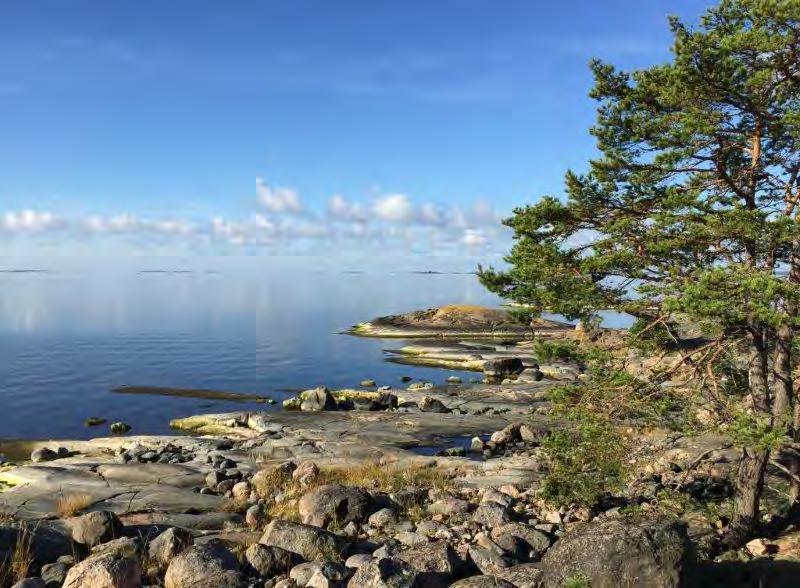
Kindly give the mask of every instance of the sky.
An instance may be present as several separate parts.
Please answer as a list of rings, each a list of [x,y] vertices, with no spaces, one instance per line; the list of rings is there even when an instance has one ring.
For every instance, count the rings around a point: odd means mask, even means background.
[[[594,56],[628,70],[669,60],[668,14],[693,22],[712,3],[698,0],[564,0],[555,3],[536,0],[273,0],[222,2],[207,0],[6,0],[0,4],[0,256],[318,255],[381,254],[491,256],[507,251],[510,236],[499,222],[517,206],[533,202],[545,194],[561,195],[564,171],[581,170],[595,153],[589,130],[595,115],[588,61]]]

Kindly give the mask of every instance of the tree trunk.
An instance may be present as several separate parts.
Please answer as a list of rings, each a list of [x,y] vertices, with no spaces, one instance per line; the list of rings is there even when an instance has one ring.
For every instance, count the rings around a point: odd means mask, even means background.
[[[754,409],[766,415],[770,414],[770,407],[768,381],[768,361],[763,326],[752,323],[749,329],[751,342],[748,358],[748,370],[749,390]]]
[[[744,448],[738,470],[735,485],[734,510],[733,519],[722,541],[722,545],[727,549],[734,549],[740,547],[748,540],[758,520],[759,504],[763,487],[765,471],[769,456],[769,451],[758,451],[751,448]]]
[[[764,483],[764,476],[769,456],[769,451],[759,451],[745,446],[742,451],[742,455],[737,474],[735,485],[733,518],[721,544],[727,549],[736,549],[747,541],[758,518],[759,504]],[[765,333],[763,326],[754,321],[749,324],[750,343],[748,354],[748,366],[749,390],[755,412],[765,417],[771,416],[770,392],[768,385],[768,364],[766,348]]]
[[[775,338],[775,347],[773,359],[771,386],[773,426],[782,428],[786,428],[787,432],[791,432],[793,417],[792,413],[793,393],[792,364],[791,349],[794,335],[792,326],[783,323],[777,330]]]

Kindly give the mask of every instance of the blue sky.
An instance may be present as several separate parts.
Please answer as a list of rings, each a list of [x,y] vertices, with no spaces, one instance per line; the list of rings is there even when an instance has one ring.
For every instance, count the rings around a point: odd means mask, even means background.
[[[470,253],[501,252],[509,242],[496,221],[516,206],[559,191],[566,168],[582,169],[594,150],[587,130],[594,118],[587,61],[594,55],[627,69],[669,59],[668,13],[694,21],[711,3],[697,0],[628,0],[541,2],[533,0],[347,0],[274,0],[223,2],[191,0],[9,0],[0,6],[0,255],[331,253],[350,250]]]

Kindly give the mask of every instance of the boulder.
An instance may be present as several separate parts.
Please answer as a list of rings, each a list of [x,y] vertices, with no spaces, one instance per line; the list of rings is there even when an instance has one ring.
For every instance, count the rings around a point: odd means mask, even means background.
[[[334,397],[326,387],[322,386],[315,389],[303,392],[301,398],[300,410],[305,411],[329,411],[337,409],[337,403]]]
[[[359,524],[365,521],[369,515],[372,502],[371,496],[361,488],[333,484],[319,487],[303,495],[298,504],[299,512],[303,523],[320,527],[326,527],[334,523],[343,526],[350,522]]]
[[[46,588],[59,588],[64,582],[70,567],[65,563],[57,562],[44,565],[41,569],[41,577],[45,584]]]
[[[522,360],[516,356],[511,358],[502,358],[491,360],[487,360],[484,364],[483,370],[485,375],[494,378],[502,378],[520,373],[525,369]]]
[[[437,399],[425,395],[418,403],[419,408],[422,412],[435,413],[447,413],[451,412],[444,403]]]
[[[165,574],[164,583],[165,588],[205,588],[213,586],[215,588],[242,588],[245,584],[244,578],[239,571],[239,562],[221,541],[212,540],[204,544],[189,547],[173,559],[170,563]]]
[[[458,576],[464,563],[449,544],[444,541],[440,541],[410,548],[395,555],[396,558],[406,563],[419,573],[417,581],[419,585],[427,587],[447,586],[453,578]]]
[[[58,459],[58,453],[52,449],[45,447],[34,449],[34,451],[31,454],[30,458],[32,462],[37,463],[51,461]]]
[[[318,476],[320,472],[319,467],[314,462],[306,461],[299,464],[296,469],[292,473],[292,479],[297,482],[302,486],[306,486]]]
[[[298,555],[306,561],[343,561],[347,545],[344,539],[323,529],[317,527],[279,519],[275,519],[270,523],[259,541],[262,545],[280,548]]]
[[[380,558],[366,563],[358,568],[348,583],[348,588],[411,588],[416,585],[418,574],[411,566],[403,561],[392,558]]]
[[[160,534],[150,541],[148,548],[149,557],[161,566],[164,567],[168,566],[170,562],[193,543],[193,537],[191,532],[186,529],[179,527],[171,527]]]
[[[245,553],[245,561],[250,568],[264,578],[269,578],[287,573],[292,569],[295,558],[292,553],[277,547],[270,547],[255,543],[248,548]]]
[[[117,555],[121,557],[136,557],[139,547],[139,540],[129,537],[120,537],[120,538],[96,545],[91,550],[92,555],[99,555],[108,554]]]
[[[390,508],[381,508],[368,517],[368,522],[369,526],[374,528],[381,529],[397,521],[397,516],[394,510]]]
[[[330,588],[334,586],[343,586],[347,573],[347,568],[342,564],[331,562],[306,562],[293,567],[289,573],[290,578],[294,581],[297,586],[304,586],[314,588]]]
[[[491,528],[501,525],[509,520],[509,516],[508,509],[504,506],[500,504],[491,502],[487,502],[479,505],[473,513],[473,521],[478,524]]]
[[[123,528],[123,525],[117,515],[111,511],[93,511],[72,519],[69,522],[72,532],[72,537],[75,542],[90,547],[106,542],[119,537]]]
[[[390,393],[382,393],[377,395],[360,395],[352,397],[352,407],[354,410],[367,411],[383,411],[398,407],[398,397]]]
[[[138,560],[134,558],[126,558],[111,554],[90,557],[73,566],[67,573],[64,583],[62,588],[140,588],[142,571]]]
[[[550,546],[550,540],[548,536],[536,529],[520,523],[509,523],[493,527],[490,532],[492,540],[503,549],[524,561],[538,561]]]
[[[490,548],[477,545],[470,545],[468,549],[469,558],[472,562],[483,574],[496,575],[501,569],[509,567],[510,563],[505,556],[500,553],[496,546]]]
[[[600,519],[578,524],[566,534],[548,550],[542,560],[542,568],[546,587],[551,588],[559,587],[566,579],[578,575],[586,576],[592,588],[610,588],[620,586],[658,588],[673,588],[679,586],[682,571],[689,558],[689,545],[685,527],[680,523],[668,518],[631,517]]]

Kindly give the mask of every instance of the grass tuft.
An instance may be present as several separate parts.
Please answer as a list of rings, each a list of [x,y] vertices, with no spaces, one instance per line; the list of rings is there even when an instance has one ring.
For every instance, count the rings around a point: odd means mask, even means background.
[[[22,525],[19,529],[14,547],[6,559],[0,562],[0,587],[4,588],[12,585],[28,577],[34,563],[34,559],[32,547],[33,533],[27,525]]]
[[[71,517],[80,513],[85,509],[93,504],[95,500],[91,495],[85,494],[68,494],[59,498],[56,504],[56,511],[61,518]]]

